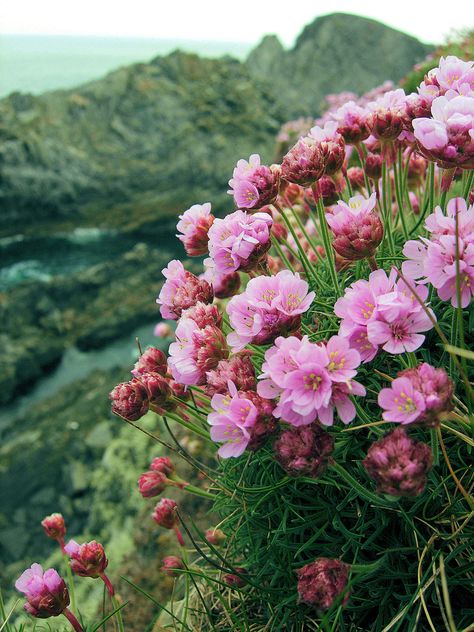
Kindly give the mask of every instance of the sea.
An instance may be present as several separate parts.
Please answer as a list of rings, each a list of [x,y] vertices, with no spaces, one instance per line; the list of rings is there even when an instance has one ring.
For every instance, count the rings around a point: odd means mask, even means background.
[[[74,36],[0,35],[0,98],[6,96],[15,91],[38,94],[46,91],[71,88],[102,76],[122,66],[137,62],[147,62],[159,55],[165,55],[177,49],[210,57],[229,55],[241,59],[246,57],[253,45],[239,42],[195,41],[139,38]]]

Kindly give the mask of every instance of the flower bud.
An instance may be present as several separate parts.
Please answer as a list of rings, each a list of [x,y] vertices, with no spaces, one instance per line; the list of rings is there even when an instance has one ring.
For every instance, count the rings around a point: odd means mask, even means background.
[[[150,465],[150,470],[161,472],[168,476],[175,471],[175,467],[170,458],[166,457],[157,457],[153,459]]]
[[[365,186],[364,172],[362,168],[358,167],[350,167],[347,171],[347,176],[351,185],[351,186],[354,191],[358,191],[362,190]]]
[[[324,206],[329,206],[333,204],[338,200],[340,196],[340,192],[339,188],[334,181],[330,176],[324,175],[318,181],[316,185],[320,196],[323,200]]]
[[[275,222],[272,227],[272,234],[275,239],[279,242],[283,241],[281,240],[286,240],[288,236],[288,230],[285,225],[279,222]]]
[[[167,359],[165,354],[159,349],[150,346],[144,351],[135,364],[134,368],[131,372],[133,376],[137,378],[146,373],[150,373],[152,372],[157,373],[163,376],[167,374]]]
[[[220,360],[216,369],[206,372],[206,392],[210,397],[216,393],[226,394],[228,388],[228,384],[229,380],[235,384],[238,391],[245,391],[254,390],[256,386],[255,370],[251,360],[247,353],[244,352],[232,355],[229,359]]]
[[[173,336],[173,331],[170,325],[164,322],[160,322],[155,325],[153,335],[159,338],[169,338]]]
[[[250,400],[257,410],[257,417],[253,425],[247,429],[250,435],[250,439],[247,448],[252,451],[256,451],[261,448],[265,442],[275,431],[278,423],[276,418],[272,416],[275,404],[271,401],[260,396],[254,391],[242,391],[238,394],[243,398]]]
[[[134,377],[131,381],[119,384],[110,392],[109,397],[112,402],[112,412],[122,417],[131,421],[135,421],[139,419],[148,412],[149,404],[149,397],[148,392],[144,384],[139,380]]]
[[[182,311],[193,306],[198,302],[209,303],[213,301],[213,293],[212,288],[204,279],[199,279],[189,271],[185,270],[181,262],[177,260],[172,260],[162,272],[166,279],[161,290],[156,302],[161,305],[160,310],[163,318],[176,320],[180,318]]]
[[[162,498],[155,507],[152,516],[153,520],[159,525],[167,529],[174,529],[178,524],[178,517],[176,511],[178,506],[175,501],[167,498]]]
[[[90,542],[79,545],[75,540],[70,540],[65,547],[65,552],[70,556],[70,566],[74,573],[80,576],[93,578],[102,576],[108,564],[108,560],[106,556],[105,551],[102,545],[94,540]]]
[[[406,369],[398,373],[398,377],[404,377],[409,379],[414,389],[423,396],[425,406],[424,410],[416,420],[417,423],[422,423],[429,426],[436,425],[439,421],[439,415],[450,412],[453,408],[452,398],[454,390],[454,384],[444,369],[440,368],[436,368],[427,363],[422,363],[415,368]]]
[[[411,439],[403,428],[400,427],[371,445],[363,464],[368,474],[377,484],[377,491],[395,496],[417,496],[424,490],[427,480],[427,476],[432,464],[432,452],[428,445]]]
[[[208,231],[215,219],[211,212],[211,203],[204,203],[206,204],[192,206],[179,216],[180,221],[177,224],[177,229],[181,234],[177,236],[183,244],[188,256],[199,256],[207,254],[208,250]]]
[[[205,537],[208,542],[213,545],[220,545],[226,540],[226,536],[222,530],[218,529],[208,529],[205,533]]]
[[[310,186],[315,182],[323,175],[325,167],[325,162],[323,154],[317,141],[307,136],[298,140],[298,141],[288,152],[284,157],[282,163],[282,178],[289,182],[304,186]]]
[[[365,163],[365,171],[368,177],[376,181],[380,179],[382,172],[382,164],[383,160],[380,154],[369,153],[366,158]]]
[[[227,192],[234,196],[235,202],[238,208],[253,209],[260,209],[264,206],[270,204],[274,201],[278,194],[280,182],[280,169],[279,165],[266,166],[260,164],[260,156],[257,154],[253,154],[248,162],[244,160],[239,160],[233,173],[233,177],[229,182],[231,189]]]
[[[168,478],[163,472],[152,470],[142,474],[138,480],[138,485],[139,491],[143,498],[150,498],[155,497],[162,493],[168,484]]]
[[[239,567],[234,568],[240,574],[238,575],[231,573],[223,575],[223,581],[231,588],[240,588],[246,585],[246,580],[240,575],[246,575],[247,573],[246,569]]]
[[[208,325],[212,325],[220,328],[222,321],[222,316],[217,306],[212,304],[207,304],[200,302],[193,306],[187,309],[182,312],[182,318],[190,318],[196,322],[200,329],[202,329]]]
[[[40,525],[42,525],[46,535],[50,538],[56,540],[63,547],[64,543],[64,539],[66,532],[66,528],[64,519],[61,513],[54,513],[44,518]]]
[[[315,607],[320,610],[328,610],[341,595],[344,591],[345,593],[341,603],[345,605],[349,598],[349,592],[345,591],[348,581],[349,566],[340,560],[321,557],[316,559],[312,562],[297,570],[298,578],[298,592],[300,601]]]
[[[151,372],[140,375],[139,379],[146,388],[149,396],[149,404],[153,406],[159,413],[164,410],[174,409],[176,406],[174,402],[170,402],[170,398],[172,394],[170,386],[166,378],[155,372]]]
[[[183,561],[179,556],[170,555],[163,558],[161,565],[160,570],[169,576],[174,576],[176,570],[180,570],[185,568]]]
[[[333,437],[316,422],[305,426],[293,427],[283,430],[273,446],[276,459],[284,470],[291,476],[307,476],[315,478],[319,477],[326,468],[333,452],[334,442]]]
[[[42,568],[39,564],[35,563],[29,569],[25,570],[15,583],[16,590],[25,594],[27,601],[24,607],[27,612],[34,617],[43,619],[61,615],[70,603],[68,590],[64,581],[54,569],[49,569],[43,572]]]

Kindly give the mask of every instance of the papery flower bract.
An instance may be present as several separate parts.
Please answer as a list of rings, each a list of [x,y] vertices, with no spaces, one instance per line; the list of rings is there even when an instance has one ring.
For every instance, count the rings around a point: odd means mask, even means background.
[[[42,519],[41,523],[46,535],[50,538],[56,540],[60,545],[62,549],[64,545],[64,538],[66,534],[66,528],[64,518],[61,513],[54,513]]]
[[[176,470],[173,463],[169,457],[155,457],[152,461],[150,465],[150,469],[156,471],[161,472],[167,475],[167,476],[171,474]]]
[[[333,246],[337,253],[348,260],[357,260],[373,256],[383,237],[384,232],[382,222],[375,210],[376,194],[374,193],[367,199],[360,195],[353,196],[347,204],[341,200],[333,207],[332,212],[326,214],[327,221],[334,235]]]
[[[334,448],[334,440],[319,424],[314,423],[306,426],[288,428],[282,431],[273,446],[275,457],[285,471],[291,476],[308,476],[316,478],[325,470]]]
[[[155,470],[151,470],[142,474],[141,474],[138,480],[138,489],[143,498],[149,498],[157,496],[164,491],[168,484],[168,479],[165,473]]]
[[[343,137],[347,143],[354,144],[366,139],[369,135],[369,130],[367,122],[368,117],[368,113],[365,109],[358,105],[353,101],[348,101],[338,109],[331,116],[337,123],[337,130]]]
[[[67,544],[64,549],[70,558],[70,566],[74,573],[80,576],[94,578],[103,576],[104,572],[108,565],[108,560],[105,553],[104,547],[99,543],[94,540],[80,545],[74,540],[70,540]]]
[[[238,270],[247,272],[255,269],[264,259],[271,245],[270,236],[270,231],[273,221],[269,214],[260,212],[252,215],[241,210],[238,210],[224,218],[215,220],[209,232],[209,254],[218,273],[227,275]]]
[[[329,176],[335,174],[342,168],[345,158],[345,146],[344,139],[338,131],[338,124],[334,121],[327,121],[323,127],[317,125],[310,130],[309,137],[313,139],[318,143],[324,163],[324,173]]]
[[[181,319],[187,318],[191,318],[198,326],[201,329],[209,325],[220,327],[222,323],[222,316],[217,306],[212,304],[207,304],[200,302],[193,306],[187,309],[182,312]]]
[[[178,506],[175,500],[166,498],[162,498],[157,504],[154,509],[152,516],[153,519],[158,525],[168,529],[174,529],[178,524],[179,520],[176,511]]]
[[[293,332],[299,327],[301,314],[308,310],[315,296],[314,292],[308,292],[308,283],[300,278],[298,274],[285,270],[273,276],[261,276],[250,280],[245,291],[241,294],[232,298],[227,305],[227,312],[234,332],[228,335],[228,341],[234,351],[240,351],[247,343],[264,344],[272,341],[277,336],[285,332]]]
[[[227,359],[221,360],[215,369],[206,373],[206,392],[211,396],[217,393],[227,393],[229,379],[234,383],[238,391],[243,391],[254,390],[256,386],[255,370],[249,355],[245,352],[232,355]]]
[[[112,402],[112,412],[122,417],[131,421],[135,421],[139,419],[148,412],[149,404],[149,394],[147,389],[143,383],[137,378],[133,378],[131,381],[118,384],[109,394],[109,398]]]
[[[250,439],[246,449],[254,452],[260,449],[268,438],[275,432],[278,423],[273,414],[275,404],[271,401],[260,396],[253,390],[248,391],[240,391],[239,396],[247,400],[251,401],[257,410],[257,416],[253,425],[249,427]]]
[[[310,186],[315,182],[323,175],[325,168],[325,160],[321,150],[320,144],[313,138],[307,136],[298,140],[296,144],[292,147],[284,157],[282,163],[282,178],[289,182],[304,186]]]
[[[16,589],[25,595],[27,602],[24,606],[25,610],[31,615],[37,618],[47,618],[57,616],[63,613],[69,604],[69,595],[68,590],[64,581],[55,569],[49,569],[43,572],[41,565],[34,563],[29,569],[25,570],[15,583]]]
[[[215,394],[210,401],[213,412],[208,415],[208,422],[211,426],[210,434],[213,441],[225,443],[219,449],[218,454],[224,458],[240,456],[248,446],[251,437],[249,430],[255,423],[259,412],[253,402],[240,395],[231,381],[228,385],[228,394],[224,395],[219,393]]]
[[[431,468],[433,457],[429,446],[421,442],[416,441],[410,438],[401,426],[381,439],[372,444],[363,462],[364,467],[369,475],[377,484],[377,491],[395,496],[417,496],[425,489],[427,474]]]
[[[176,331],[176,341],[170,345],[168,363],[172,376],[177,382],[187,385],[199,385],[205,383],[206,372],[216,368],[220,360],[227,357],[228,351],[224,335],[219,328],[209,325],[201,329],[191,318],[184,318],[179,321]]]
[[[156,302],[161,305],[160,311],[163,318],[177,320],[181,315],[182,311],[194,306],[198,302],[211,303],[213,299],[213,294],[211,286],[204,279],[199,279],[193,274],[185,269],[180,261],[176,260],[172,260],[162,272],[166,279],[161,290]]]
[[[377,138],[385,141],[396,139],[402,131],[406,113],[406,96],[403,89],[397,89],[385,93],[375,101],[369,102],[367,106],[370,113],[368,117],[368,125],[371,134]]]
[[[211,212],[211,203],[204,203],[206,204],[192,206],[179,216],[180,221],[177,224],[177,229],[181,234],[177,237],[184,245],[186,252],[189,256],[199,256],[207,254],[208,250],[208,231],[214,220],[214,217]]]
[[[207,281],[212,287],[215,297],[220,299],[229,298],[237,293],[241,284],[240,276],[238,272],[233,272],[229,274],[224,274],[219,271],[211,258],[204,259],[204,273],[200,275],[200,278]]]
[[[340,560],[320,557],[316,559],[312,562],[297,570],[298,578],[298,593],[300,601],[324,611],[330,608],[343,592],[344,596],[341,601],[341,605],[345,605],[349,599],[350,593],[346,589],[348,581],[349,566]]]
[[[231,189],[227,192],[234,196],[235,203],[239,208],[252,209],[258,209],[273,202],[278,194],[280,179],[280,169],[276,166],[268,167],[260,164],[260,157],[257,153],[250,156],[248,162],[242,159],[238,161],[233,173],[233,178],[228,182]]]

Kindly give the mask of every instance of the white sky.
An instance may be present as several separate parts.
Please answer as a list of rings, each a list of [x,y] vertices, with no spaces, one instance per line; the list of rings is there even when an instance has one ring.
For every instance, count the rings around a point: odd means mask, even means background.
[[[357,14],[373,18],[413,35],[426,42],[440,42],[451,30],[474,26],[474,2],[467,0],[450,0],[449,4],[436,0],[234,0],[4,0],[0,0],[0,33],[51,34],[150,37],[173,39],[216,41],[258,42],[264,34],[276,33],[287,46],[291,45],[303,27],[318,15],[339,11]]]

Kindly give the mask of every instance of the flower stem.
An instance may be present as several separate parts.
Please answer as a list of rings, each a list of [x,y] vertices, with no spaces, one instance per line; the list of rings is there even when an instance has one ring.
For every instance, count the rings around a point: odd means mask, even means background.
[[[215,494],[206,491],[192,485],[187,484],[189,485],[186,485],[182,488],[183,490],[198,496],[212,500],[216,498]]]
[[[178,526],[174,526],[174,528],[173,528],[179,544],[181,547],[185,547],[185,542],[180,530],[179,530]]]
[[[71,601],[71,607],[74,612],[77,612],[76,604],[75,591],[75,587],[73,575],[72,571],[69,564],[69,557],[67,553],[63,552],[63,556],[66,567],[66,572],[68,580],[68,585]]]
[[[71,611],[67,608],[61,613],[67,618],[73,628],[76,632],[84,632],[83,628],[82,627],[79,622]]]
[[[370,256],[372,257],[367,257],[367,261],[372,271],[376,271],[378,269],[378,265],[377,264],[374,256]]]
[[[334,254],[331,242],[324,208],[322,200],[319,196],[317,196],[316,186],[314,190],[315,199],[317,199],[317,207],[322,237],[326,253],[326,255],[329,265],[330,272],[334,287],[338,296],[340,295],[337,273],[335,265]]]
[[[100,576],[104,583],[106,587],[111,598],[113,597],[115,593],[114,588],[111,582],[104,572],[101,576],[100,574]]]

